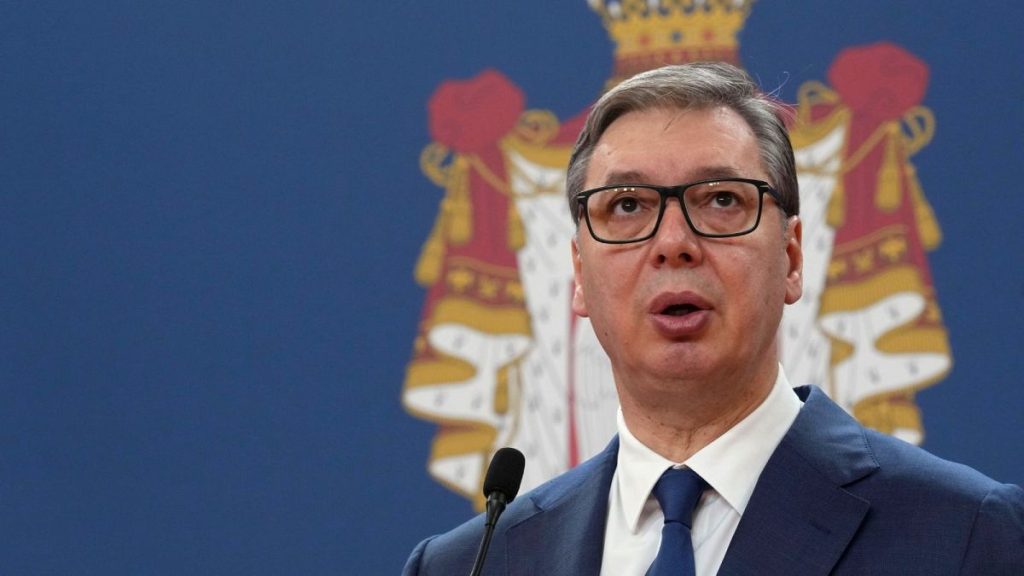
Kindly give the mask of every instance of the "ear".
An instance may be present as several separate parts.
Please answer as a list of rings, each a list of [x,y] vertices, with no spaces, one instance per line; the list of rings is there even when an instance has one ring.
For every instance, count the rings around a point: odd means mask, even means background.
[[[802,224],[798,216],[793,215],[788,220],[785,241],[785,248],[788,264],[786,280],[785,304],[792,304],[798,301],[802,294],[802,269],[803,265],[802,242]]]
[[[586,317],[588,316],[582,279],[582,268],[583,264],[578,244],[578,235],[571,240],[571,252],[574,274],[574,288],[572,300],[572,311],[577,315],[581,317]]]

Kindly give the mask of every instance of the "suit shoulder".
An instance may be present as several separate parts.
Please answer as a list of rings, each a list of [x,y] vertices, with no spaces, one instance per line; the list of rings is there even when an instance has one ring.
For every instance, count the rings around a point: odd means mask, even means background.
[[[876,449],[880,465],[875,478],[868,477],[865,482],[874,480],[875,488],[869,491],[878,518],[896,518],[899,526],[917,526],[904,532],[905,540],[927,534],[929,526],[943,526],[945,548],[957,551],[960,558],[959,574],[982,574],[994,576],[1019,575],[1024,565],[1024,489],[1017,485],[1001,483],[968,466],[942,459],[920,448],[878,433],[871,433],[868,437]],[[928,544],[920,541],[915,545],[922,549]]]
[[[509,530],[544,509],[552,507],[573,494],[583,486],[592,483],[596,485],[607,482],[614,467],[617,453],[617,441],[613,440],[606,449],[594,457],[529,491],[515,498],[507,507],[496,526],[491,544],[491,550],[501,547]],[[485,515],[478,515],[449,531],[422,541],[411,554],[406,564],[404,575],[418,575],[451,574],[468,572],[471,567],[484,532]]]
[[[874,472],[845,487],[849,491],[871,503],[871,511],[862,528],[862,541],[875,555],[886,540],[896,534],[907,550],[929,551],[930,558],[960,563],[960,574],[1017,575],[1024,564],[1024,490],[1017,486],[1001,483],[968,466],[942,459],[919,447],[874,431],[866,431],[864,436],[878,464]],[[937,528],[942,534],[941,544],[936,545]]]
[[[468,572],[475,557],[484,529],[484,515],[480,514],[443,534],[432,536],[420,542],[410,555],[403,572],[403,576],[449,574],[459,572]]]
[[[1005,485],[966,465],[943,459],[922,448],[885,434],[867,429],[865,433],[865,438],[879,465],[875,480],[884,480],[889,487],[896,488],[903,486],[916,492],[927,491],[933,492],[938,496],[967,498],[978,503],[991,492],[1018,487]]]

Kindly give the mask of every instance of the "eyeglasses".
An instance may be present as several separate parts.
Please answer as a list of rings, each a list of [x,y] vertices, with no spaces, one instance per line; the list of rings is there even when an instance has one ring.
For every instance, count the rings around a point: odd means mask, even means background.
[[[700,181],[671,187],[625,184],[600,187],[581,192],[575,198],[593,238],[604,243],[619,244],[645,241],[656,234],[669,198],[676,198],[680,203],[686,220],[692,230],[700,236],[715,238],[733,237],[748,234],[757,228],[761,217],[764,194],[769,194],[779,205],[780,201],[779,193],[764,181],[739,178]]]

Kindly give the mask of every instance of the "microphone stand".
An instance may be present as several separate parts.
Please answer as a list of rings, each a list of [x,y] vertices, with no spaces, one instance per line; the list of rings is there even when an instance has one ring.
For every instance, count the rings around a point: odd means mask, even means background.
[[[489,546],[498,518],[504,510],[506,506],[506,497],[504,493],[499,491],[494,491],[487,496],[485,530],[483,536],[470,576],[480,576]]]

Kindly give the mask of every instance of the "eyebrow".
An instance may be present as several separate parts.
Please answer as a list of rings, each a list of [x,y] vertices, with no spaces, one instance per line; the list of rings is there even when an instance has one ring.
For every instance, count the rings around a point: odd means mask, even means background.
[[[745,177],[732,167],[724,166],[709,166],[700,168],[692,174],[690,181],[697,181],[711,179]],[[607,176],[603,185],[626,184],[653,184],[642,172],[631,170],[616,171],[612,170]],[[669,185],[675,185],[680,183],[674,183]]]

